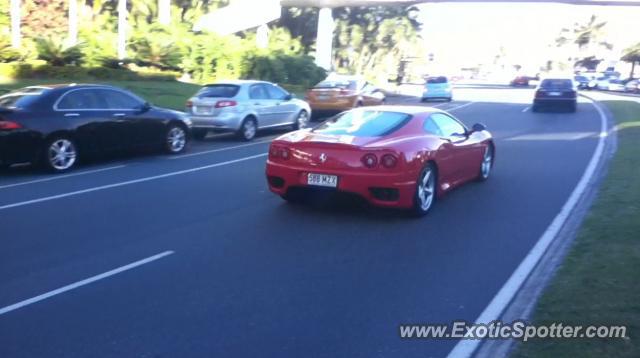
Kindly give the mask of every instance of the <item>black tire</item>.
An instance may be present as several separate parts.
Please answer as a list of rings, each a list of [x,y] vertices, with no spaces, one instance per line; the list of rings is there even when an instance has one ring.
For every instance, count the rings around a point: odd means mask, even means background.
[[[165,132],[164,143],[164,151],[168,154],[177,154],[181,153],[185,151],[188,143],[188,138],[187,131],[185,127],[176,123],[170,123],[167,127]]]
[[[421,98],[421,103],[425,103],[429,101],[428,100],[427,98]]]
[[[75,141],[71,136],[64,134],[53,136],[47,139],[41,151],[40,163],[45,170],[55,173],[62,173],[70,171],[76,166],[79,159],[79,151]]]
[[[293,129],[296,130],[302,129],[308,127],[310,120],[311,120],[309,115],[308,114],[305,110],[301,110],[298,114],[296,118],[296,120],[293,125]],[[306,116],[306,119],[302,125],[301,124],[301,116],[304,116],[302,115]]]
[[[572,113],[575,113],[577,110],[577,103],[571,103],[568,108],[568,111]]]
[[[535,113],[540,111],[540,109],[539,105],[534,104],[531,108],[532,112],[534,112]]]
[[[483,160],[479,169],[478,174],[477,180],[481,182],[488,180],[491,172],[493,168],[495,156],[495,148],[491,142],[487,147],[483,156]],[[487,163],[487,153],[490,156]]]
[[[358,100],[360,101],[357,101],[354,107],[356,108],[363,107],[363,105],[364,105],[362,101]]]
[[[208,130],[204,129],[192,129],[192,138],[193,138],[197,140],[203,140],[208,134]]]
[[[254,139],[257,133],[258,128],[257,126],[257,122],[255,118],[250,116],[245,118],[236,134],[238,138],[244,141],[250,141]],[[253,130],[251,130],[246,126],[253,125]]]
[[[447,102],[451,102],[452,101],[452,97],[448,97],[450,98],[447,98]]]
[[[435,165],[429,162],[420,172],[416,182],[416,191],[414,195],[414,202],[412,210],[412,214],[417,217],[422,217],[429,213],[436,201],[437,183],[437,171]],[[431,188],[431,197],[427,205],[427,200],[420,193],[421,186],[424,186],[424,179],[428,171],[429,173],[429,180],[433,181],[429,185]]]

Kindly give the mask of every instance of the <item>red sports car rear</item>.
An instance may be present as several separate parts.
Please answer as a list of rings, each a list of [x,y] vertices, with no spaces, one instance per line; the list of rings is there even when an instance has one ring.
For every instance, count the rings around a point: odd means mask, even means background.
[[[272,142],[267,162],[266,173],[270,190],[286,199],[291,199],[290,190],[297,189],[316,191],[321,190],[338,191],[356,194],[377,206],[413,209],[418,215],[428,212],[437,196],[467,181],[477,178],[486,179],[493,164],[494,150],[490,135],[482,125],[475,125],[473,130],[468,129],[453,117],[442,111],[426,107],[404,107],[380,106],[352,110],[344,113],[312,130],[303,130],[289,133],[280,137]]]

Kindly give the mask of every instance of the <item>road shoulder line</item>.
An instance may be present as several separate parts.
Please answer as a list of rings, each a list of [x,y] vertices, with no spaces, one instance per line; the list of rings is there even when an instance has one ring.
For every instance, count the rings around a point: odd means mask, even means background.
[[[477,323],[489,323],[500,318],[512,302],[543,258],[552,244],[557,241],[570,242],[575,235],[575,229],[572,235],[562,235],[562,230],[575,214],[579,203],[582,204],[586,195],[595,188],[594,181],[597,175],[596,170],[602,168],[605,149],[610,123],[610,119],[598,103],[587,97],[600,116],[601,125],[598,144],[581,178],[562,208],[534,246],[494,297],[489,304],[475,321]],[[447,356],[450,358],[472,357],[484,341],[479,340],[460,340]],[[494,356],[495,352],[485,352],[486,356]],[[562,240],[556,240],[559,236]]]

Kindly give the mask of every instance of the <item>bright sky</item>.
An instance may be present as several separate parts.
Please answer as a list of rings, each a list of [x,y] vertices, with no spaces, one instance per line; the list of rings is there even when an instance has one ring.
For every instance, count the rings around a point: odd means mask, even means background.
[[[549,56],[550,50],[548,45],[553,43],[562,27],[571,27],[574,22],[587,22],[592,14],[596,14],[599,19],[609,21],[606,27],[607,41],[615,45],[614,51],[619,51],[632,44],[640,42],[640,7],[602,6],[583,6],[549,3],[428,3],[420,5],[424,26],[423,36],[429,51],[434,54],[435,60],[450,67],[474,66],[479,62],[491,62],[502,46],[508,56],[524,65],[528,62],[536,66],[542,65]]]

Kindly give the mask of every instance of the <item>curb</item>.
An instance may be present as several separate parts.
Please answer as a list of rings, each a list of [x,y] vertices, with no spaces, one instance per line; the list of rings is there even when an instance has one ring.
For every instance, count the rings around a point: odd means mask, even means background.
[[[536,306],[537,302],[544,290],[554,277],[557,270],[563,262],[575,238],[599,191],[600,185],[607,172],[609,162],[617,148],[617,137],[613,129],[615,125],[610,111],[604,106],[600,105],[598,101],[588,96],[579,94],[591,101],[592,105],[604,112],[606,119],[606,130],[607,136],[604,141],[603,154],[592,177],[588,181],[587,188],[577,202],[555,237],[516,294],[500,315],[499,319],[504,322],[512,322],[516,320],[529,320]],[[484,358],[507,357],[521,342],[510,339],[508,340],[486,340],[481,342],[479,348],[471,355],[475,357]]]

